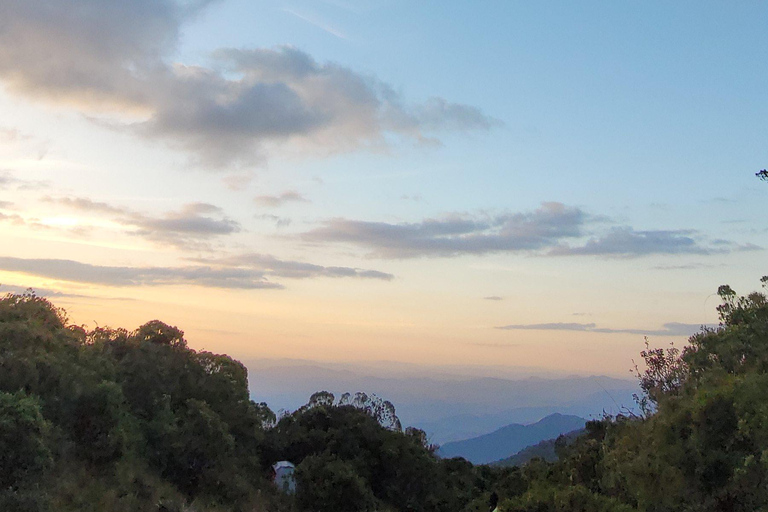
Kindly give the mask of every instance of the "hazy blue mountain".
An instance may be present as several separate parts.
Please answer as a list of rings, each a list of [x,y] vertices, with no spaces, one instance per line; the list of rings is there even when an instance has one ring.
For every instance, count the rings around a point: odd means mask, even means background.
[[[488,434],[467,440],[448,443],[440,447],[437,454],[443,458],[462,457],[475,464],[484,464],[498,461],[517,453],[524,448],[569,432],[583,428],[587,420],[580,417],[556,413],[548,416],[535,423],[529,425],[515,424],[508,425]]]
[[[577,416],[589,419],[599,419],[606,413],[615,415],[634,407],[633,393],[638,392],[634,387],[623,389],[611,389],[607,391],[602,390],[564,403],[551,396],[540,396],[543,405],[536,407],[521,407],[499,410],[486,414],[460,414],[425,420],[417,420],[408,424],[422,429],[429,434],[432,442],[439,444],[468,439],[486,434],[511,423],[528,424],[533,423],[553,413]],[[571,384],[586,386],[584,382],[565,381]]]
[[[547,439],[531,446],[524,448],[511,457],[494,462],[490,465],[503,467],[522,466],[535,458],[539,458],[549,462],[555,462],[558,458],[555,447],[556,441],[560,438]],[[570,444],[579,436],[584,433],[584,429],[580,429],[563,435],[566,439],[566,444]]]
[[[633,407],[632,393],[639,392],[637,381],[603,376],[577,376],[531,368],[514,367],[430,366],[384,362],[351,364],[296,360],[253,360],[244,362],[249,369],[249,385],[252,398],[258,402],[266,401],[275,412],[281,409],[294,410],[306,403],[311,394],[319,390],[327,390],[339,395],[344,392],[362,391],[375,394],[393,403],[403,424],[424,429],[433,443],[441,444],[486,434],[511,423],[530,424],[556,412],[588,418],[601,417],[603,412],[616,414]]]

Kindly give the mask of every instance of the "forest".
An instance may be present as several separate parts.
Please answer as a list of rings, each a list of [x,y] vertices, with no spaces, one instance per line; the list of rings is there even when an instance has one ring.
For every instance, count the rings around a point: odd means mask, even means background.
[[[317,392],[304,407],[277,418],[267,405],[250,399],[246,367],[228,356],[190,349],[181,329],[153,320],[134,330],[100,327],[90,330],[69,322],[66,312],[32,292],[0,298],[0,511],[70,511],[277,512],[416,511],[420,512],[487,511],[493,494],[502,512],[595,511],[768,511],[768,304],[764,290],[741,296],[725,284],[718,289],[720,326],[695,333],[684,347],[648,348],[641,355],[645,362],[636,368],[642,394],[637,397],[640,414],[630,413],[588,422],[585,433],[573,442],[556,441],[557,462],[534,460],[521,467],[474,466],[462,458],[439,459],[425,432],[402,427],[390,402],[360,393],[337,398],[327,392]],[[271,465],[283,459],[296,463],[297,493],[282,494],[271,481]]]

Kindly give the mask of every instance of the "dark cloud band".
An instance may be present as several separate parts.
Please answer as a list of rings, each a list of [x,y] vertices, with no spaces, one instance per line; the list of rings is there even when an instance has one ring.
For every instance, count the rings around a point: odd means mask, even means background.
[[[614,227],[601,235],[582,241],[588,234],[588,230],[600,229],[607,219],[589,215],[578,207],[572,207],[556,202],[548,202],[531,212],[475,216],[456,214],[437,219],[429,219],[416,223],[395,224],[344,219],[334,219],[327,221],[320,227],[302,234],[304,240],[316,243],[344,243],[354,245],[369,251],[371,256],[382,258],[445,257],[507,252],[524,252],[552,256],[571,256],[586,255],[612,257],[636,257],[661,254],[711,255],[745,249],[729,241],[721,241],[705,244],[697,232],[690,230],[665,231],[661,230],[636,231],[630,227]]]
[[[494,328],[504,330],[536,330],[559,331],[570,331],[615,334],[631,334],[647,336],[682,336],[687,337],[692,335],[704,328],[714,328],[718,326],[712,325],[690,324],[672,322],[670,323],[665,323],[661,329],[623,329],[599,328],[593,323],[553,323],[531,324],[511,324]]]
[[[236,266],[234,258],[228,262],[220,261],[218,265],[200,265],[181,267],[131,267],[92,265],[71,260],[55,259],[29,259],[9,257],[0,257],[0,271],[17,272],[53,279],[110,286],[137,286],[190,285],[218,288],[247,289],[283,289],[284,285],[268,280],[273,277],[298,279],[324,277],[348,277],[366,279],[391,280],[394,276],[378,271],[357,269],[345,267],[326,267],[298,262],[279,260],[270,256],[258,255],[258,258],[251,255],[247,258],[243,257]]]

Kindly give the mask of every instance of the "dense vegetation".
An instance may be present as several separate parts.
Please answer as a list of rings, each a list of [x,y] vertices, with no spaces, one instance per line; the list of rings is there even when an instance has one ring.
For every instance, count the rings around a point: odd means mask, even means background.
[[[638,374],[645,394],[639,400],[644,412],[642,417],[630,416],[587,423],[587,433],[573,444],[561,447],[560,460],[554,464],[529,464],[524,471],[529,486],[525,492],[502,501],[501,510],[508,511],[751,511],[768,510],[768,302],[762,292],[740,297],[729,286],[721,286],[718,292],[724,303],[718,307],[721,323],[717,329],[706,329],[690,338],[689,345],[682,352],[675,348],[646,350],[643,354],[648,368]],[[763,277],[763,287],[768,283],[768,277]]]
[[[45,299],[30,293],[0,298],[0,510],[100,511],[183,510],[207,511],[310,510],[344,511],[371,510],[458,510],[487,490],[478,470],[464,460],[444,461],[434,456],[423,431],[402,428],[391,403],[360,393],[335,399],[330,393],[316,393],[305,407],[278,420],[266,405],[250,401],[245,366],[229,357],[189,349],[181,330],[153,320],[131,332],[121,329],[99,328],[89,331],[69,323],[65,313]],[[295,497],[280,495],[271,483],[270,465],[281,459],[296,462],[299,491]]]
[[[33,293],[0,298],[0,511],[336,511],[485,511],[492,491],[499,494],[501,511],[754,511],[768,508],[768,303],[759,292],[741,298],[727,286],[719,288],[721,327],[696,334],[684,349],[649,349],[643,353],[647,367],[638,372],[644,395],[638,397],[643,413],[588,422],[585,434],[571,443],[557,442],[558,462],[534,460],[522,467],[498,468],[475,466],[462,459],[439,460],[422,430],[401,428],[391,403],[359,393],[336,398],[328,392],[316,393],[306,406],[277,420],[267,406],[250,400],[245,367],[229,357],[188,349],[182,330],[154,320],[133,331],[104,328],[89,330],[69,324],[64,312]],[[280,459],[297,463],[298,493],[294,496],[281,495],[270,482],[270,465]]]

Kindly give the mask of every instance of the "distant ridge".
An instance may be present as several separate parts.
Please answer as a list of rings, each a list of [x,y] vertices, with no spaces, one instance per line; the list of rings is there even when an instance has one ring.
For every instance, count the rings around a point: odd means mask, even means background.
[[[504,467],[523,466],[532,460],[537,458],[550,462],[556,462],[558,458],[555,447],[556,443],[560,436],[558,438],[548,439],[522,449],[513,456],[491,463],[492,466]],[[583,429],[579,429],[562,435],[565,439],[566,444],[570,444],[586,431]]]
[[[587,421],[583,418],[576,416],[554,413],[531,425],[513,424],[508,425],[488,434],[462,441],[447,443],[438,450],[437,454],[444,458],[462,457],[475,464],[486,464],[510,457],[525,448],[545,440],[554,439],[560,435],[584,428]]]

